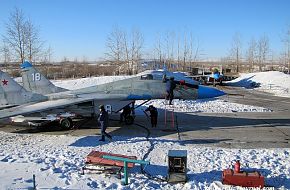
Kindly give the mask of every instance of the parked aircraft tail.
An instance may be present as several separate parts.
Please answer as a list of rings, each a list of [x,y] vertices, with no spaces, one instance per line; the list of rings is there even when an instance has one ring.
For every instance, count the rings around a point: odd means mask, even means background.
[[[23,87],[27,90],[33,92],[45,95],[48,94],[66,91],[66,89],[58,87],[57,87],[43,75],[36,69],[35,69],[29,61],[25,61],[22,65],[21,63],[22,75]]]
[[[30,92],[29,92],[20,85],[15,81],[6,73],[2,71],[0,71],[0,105],[18,105],[26,103],[35,101],[44,100],[45,98],[44,96]]]

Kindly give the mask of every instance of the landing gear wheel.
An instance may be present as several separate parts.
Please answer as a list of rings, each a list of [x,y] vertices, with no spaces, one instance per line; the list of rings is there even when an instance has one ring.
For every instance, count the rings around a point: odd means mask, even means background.
[[[134,122],[134,117],[130,115],[125,118],[125,123],[128,125],[132,125]]]
[[[72,129],[73,127],[73,123],[71,118],[64,118],[60,120],[60,125],[61,129],[66,130]]]

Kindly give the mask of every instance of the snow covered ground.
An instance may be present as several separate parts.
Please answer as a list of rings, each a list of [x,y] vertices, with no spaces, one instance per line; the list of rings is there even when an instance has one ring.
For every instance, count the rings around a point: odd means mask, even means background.
[[[145,138],[135,138],[117,137],[112,143],[99,143],[96,135],[80,137],[47,135],[33,134],[11,134],[0,132],[1,141],[0,160],[0,189],[27,189],[33,187],[33,173],[36,177],[37,189],[208,189],[219,189],[231,187],[221,185],[221,171],[229,167],[234,159],[238,159],[242,160],[242,167],[248,170],[257,169],[265,176],[267,185],[283,189],[290,189],[289,149],[232,149],[210,148],[184,142],[182,142],[159,138],[146,140]],[[155,147],[145,159],[151,163],[144,170],[152,176],[165,179],[167,172],[167,154],[169,149],[182,150],[187,150],[188,158],[188,182],[184,184],[170,184],[153,180],[142,174],[138,165],[129,172],[129,186],[122,186],[119,179],[113,176],[107,177],[103,174],[98,175],[94,174],[89,174],[81,175],[81,169],[84,164],[84,156],[88,154],[91,150],[95,150],[130,155],[135,155],[139,159],[143,159],[151,145]],[[237,187],[233,187],[230,189],[242,189]]]
[[[221,171],[229,167],[235,159],[241,160],[242,169],[250,170],[258,169],[266,179],[266,185],[275,187],[275,189],[290,189],[290,148],[262,149],[231,149],[208,147],[188,142],[161,138],[136,138],[116,136],[113,142],[100,143],[98,135],[76,137],[68,135],[19,134],[0,132],[0,189],[33,189],[33,173],[36,177],[37,189],[159,189],[244,189],[240,187],[225,186],[221,184]],[[84,157],[93,150],[137,156],[139,160],[144,159],[151,162],[144,170],[152,176],[164,179],[167,173],[167,154],[169,149],[187,150],[188,158],[188,182],[184,184],[169,184],[165,182],[152,179],[142,174],[139,165],[130,170],[128,186],[122,186],[120,180],[113,176],[90,174],[81,175],[81,169],[84,165]],[[215,99],[213,100],[182,101],[174,100],[175,107],[181,112],[260,112],[271,111],[266,108],[257,107],[231,103],[224,100]],[[272,72],[243,75],[241,78],[235,80],[233,84],[248,87],[254,82],[260,84],[259,89],[266,90],[269,84],[273,85],[269,90],[273,92],[272,88],[289,89],[290,82],[288,77],[281,73]],[[103,83],[112,80],[117,80],[124,77],[96,77],[90,78],[54,82],[59,86],[72,89],[89,86],[98,83]],[[156,100],[149,103],[162,109],[164,105],[163,100]],[[278,90],[275,95],[289,96],[286,90]],[[148,150],[152,151],[147,155]]]

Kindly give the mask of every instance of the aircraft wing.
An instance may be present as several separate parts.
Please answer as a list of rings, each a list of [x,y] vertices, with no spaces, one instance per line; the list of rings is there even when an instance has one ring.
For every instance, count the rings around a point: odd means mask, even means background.
[[[13,105],[10,104],[6,105],[2,105],[0,106],[0,110],[11,108],[16,106],[18,105]]]
[[[99,94],[93,97],[86,97],[78,98],[64,99],[50,100],[42,102],[25,104],[18,106],[6,109],[4,109],[0,110],[0,119],[5,118],[11,117],[13,116],[39,112],[47,110],[55,109],[64,107],[77,104],[91,101],[96,100],[100,101],[105,100],[127,100],[125,99],[129,96],[128,95],[122,94],[110,95],[110,96],[103,94]]]

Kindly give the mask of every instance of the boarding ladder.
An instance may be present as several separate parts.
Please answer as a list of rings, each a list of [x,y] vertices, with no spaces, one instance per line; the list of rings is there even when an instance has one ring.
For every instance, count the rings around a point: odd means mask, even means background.
[[[175,128],[175,120],[174,109],[173,105],[165,105],[165,112],[164,110],[165,115],[164,118],[165,118],[164,122],[164,126],[167,127],[167,126],[171,126],[172,129]]]

